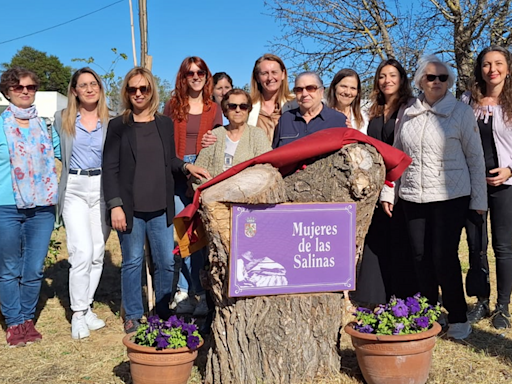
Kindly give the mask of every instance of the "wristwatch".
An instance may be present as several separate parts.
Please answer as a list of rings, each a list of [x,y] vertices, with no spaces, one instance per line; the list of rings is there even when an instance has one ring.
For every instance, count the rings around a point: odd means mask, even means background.
[[[187,169],[187,165],[191,164],[192,163],[185,162],[182,167],[183,172],[185,175],[189,175],[190,173],[191,172]]]

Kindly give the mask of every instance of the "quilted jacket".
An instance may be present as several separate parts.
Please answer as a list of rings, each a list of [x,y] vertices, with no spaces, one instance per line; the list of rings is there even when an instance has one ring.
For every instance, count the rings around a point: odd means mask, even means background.
[[[402,175],[398,188],[400,198],[409,202],[424,203],[448,200],[470,195],[470,210],[487,210],[487,200],[484,157],[478,126],[471,108],[458,100],[448,91],[445,96],[432,106],[425,103],[423,94],[407,109],[395,135],[395,147],[403,151],[414,160]],[[381,195],[381,201],[394,202],[394,191],[390,188],[384,188]]]

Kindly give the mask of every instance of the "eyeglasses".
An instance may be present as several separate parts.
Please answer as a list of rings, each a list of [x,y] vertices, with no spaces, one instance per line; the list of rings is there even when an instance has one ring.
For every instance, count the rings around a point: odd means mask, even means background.
[[[82,90],[85,90],[89,88],[90,87],[93,89],[98,89],[99,87],[99,86],[98,82],[94,81],[93,81],[89,83],[85,83],[77,84],[76,88],[78,88]]]
[[[450,75],[445,74],[439,75],[428,74],[424,77],[426,77],[427,81],[431,82],[435,81],[436,78],[438,78],[440,82],[445,82],[448,80],[449,76]]]
[[[299,94],[303,93],[304,88],[308,93],[312,93],[317,91],[317,90],[322,87],[315,85],[309,85],[305,87],[295,87],[294,86],[293,91],[295,94]]]
[[[232,111],[234,111],[239,107],[241,111],[246,111],[249,109],[250,105],[246,103],[238,104],[232,103],[228,103],[227,106],[228,109]]]
[[[150,92],[150,87],[148,86],[142,86],[140,87],[127,87],[126,89],[128,94],[131,95],[135,95],[137,92],[139,90],[141,94],[146,95]]]
[[[192,78],[197,74],[198,77],[200,78],[204,78],[206,76],[207,72],[203,70],[198,70],[200,71],[190,71],[186,72],[186,77],[188,78]]]
[[[16,93],[22,93],[26,87],[28,93],[34,93],[38,90],[38,86],[34,84],[30,84],[32,85],[25,85],[27,86],[22,85],[18,85],[14,87],[11,87],[11,90]]]

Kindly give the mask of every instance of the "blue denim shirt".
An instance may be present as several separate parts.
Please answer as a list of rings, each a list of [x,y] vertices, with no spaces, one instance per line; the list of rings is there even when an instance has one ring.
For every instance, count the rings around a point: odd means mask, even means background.
[[[75,125],[76,131],[76,136],[74,137],[73,148],[70,161],[70,169],[94,169],[101,168],[102,160],[103,136],[101,121],[98,119],[96,127],[93,131],[88,132],[86,128],[81,124],[80,119],[81,115],[78,112]]]
[[[300,112],[300,108],[296,108],[283,113],[276,127],[272,147],[276,148],[284,145],[315,132],[329,128],[346,127],[346,116],[343,114],[330,108],[323,104],[323,107],[319,114],[307,123]]]

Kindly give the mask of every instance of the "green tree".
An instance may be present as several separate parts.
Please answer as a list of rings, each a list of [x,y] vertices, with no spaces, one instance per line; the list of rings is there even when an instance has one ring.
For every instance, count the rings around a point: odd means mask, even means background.
[[[3,63],[2,66],[4,71],[10,68],[17,66],[23,67],[36,73],[41,82],[40,90],[47,91],[56,91],[65,95],[67,94],[67,89],[71,76],[71,67],[65,66],[56,56],[52,55],[48,56],[46,52],[39,51],[31,47],[25,46],[13,56],[10,63]]]
[[[158,88],[159,102],[160,100],[159,107],[159,111],[162,113],[166,102],[170,99],[172,90],[172,86],[170,82],[169,81],[165,79],[161,79],[160,77],[155,75],[155,79],[157,83]]]

